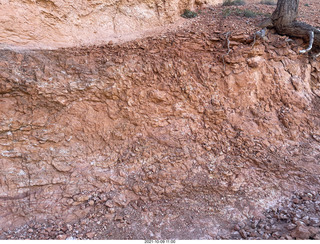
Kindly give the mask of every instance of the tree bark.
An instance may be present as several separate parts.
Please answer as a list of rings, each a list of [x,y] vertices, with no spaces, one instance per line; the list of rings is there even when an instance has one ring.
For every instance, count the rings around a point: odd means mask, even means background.
[[[278,0],[276,8],[272,15],[271,20],[264,22],[270,24],[274,27],[279,34],[302,38],[307,41],[308,40],[310,41],[311,37],[313,37],[313,41],[311,47],[320,47],[320,30],[312,26],[302,22],[298,22],[296,19],[298,15],[299,0]]]

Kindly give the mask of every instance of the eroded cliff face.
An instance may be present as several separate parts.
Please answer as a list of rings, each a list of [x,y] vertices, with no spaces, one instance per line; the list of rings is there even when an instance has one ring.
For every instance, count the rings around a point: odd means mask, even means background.
[[[0,0],[0,26],[1,30],[0,39],[0,43],[1,47],[29,48],[52,48],[99,44],[107,43],[109,41],[133,39],[150,29],[158,26],[162,26],[177,20],[185,9],[194,9],[205,4],[213,4],[222,3],[222,0],[141,0],[129,1],[131,0],[106,0],[102,1],[98,0],[89,1],[39,0]]]
[[[39,238],[55,238],[63,232],[61,226],[52,234],[52,227],[44,229],[38,223],[73,223],[90,214],[105,228],[99,238],[124,239],[210,239],[220,236],[233,238],[232,225],[250,217],[261,218],[264,210],[291,196],[295,192],[314,191],[315,200],[319,196],[320,112],[319,63],[299,54],[300,40],[289,42],[270,31],[266,40],[253,40],[253,36],[233,30],[227,51],[225,32],[218,31],[212,20],[212,9],[186,29],[120,44],[112,43],[107,45],[51,50],[0,50],[0,190],[0,239],[5,230],[32,223],[39,231],[31,232]],[[49,6],[54,10],[61,1],[25,1],[26,6]],[[18,2],[10,1],[2,6],[18,6]],[[37,39],[22,38],[28,45]],[[88,224],[84,218],[83,227]],[[88,233],[87,238],[95,236]],[[67,226],[64,232],[71,230]]]
[[[155,238],[215,238],[218,233],[223,233],[229,224],[251,216],[260,216],[264,209],[291,195],[295,191],[319,189],[319,123],[318,100],[319,63],[300,56],[295,46],[289,48],[283,38],[270,33],[268,43],[258,41],[252,48],[252,37],[244,35],[231,37],[232,50],[228,56],[224,53],[222,36],[207,29],[192,29],[122,44],[78,49],[61,49],[54,51],[1,51],[0,60],[0,213],[0,228],[15,227],[30,221],[36,222],[61,220],[67,223],[79,219],[101,204],[111,224],[120,219],[119,214],[126,210],[127,222],[121,222],[122,227],[129,228],[131,237]],[[126,236],[125,230],[118,238]]]

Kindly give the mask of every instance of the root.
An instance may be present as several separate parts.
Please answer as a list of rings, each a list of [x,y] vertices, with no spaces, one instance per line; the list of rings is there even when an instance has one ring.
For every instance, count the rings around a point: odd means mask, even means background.
[[[259,31],[257,31],[254,35],[254,40],[252,45],[252,49],[253,48],[256,42],[256,38],[257,36],[263,39],[265,38],[266,31],[266,27],[264,28]]]
[[[228,55],[230,51],[230,42],[229,38],[230,32],[227,32],[226,34],[226,38],[228,51],[226,55]]]
[[[226,67],[225,66],[225,62],[224,57],[228,55],[230,52],[230,39],[229,41],[230,32],[228,32],[225,34],[226,38],[227,46],[228,50],[227,53],[222,56],[223,63],[224,67],[224,71]]]
[[[309,34],[309,45],[307,49],[303,50],[302,49],[299,53],[303,54],[309,52],[312,48],[314,40],[314,31],[310,31]]]
[[[313,56],[313,58],[314,60],[318,58],[320,55],[320,53],[316,54]]]

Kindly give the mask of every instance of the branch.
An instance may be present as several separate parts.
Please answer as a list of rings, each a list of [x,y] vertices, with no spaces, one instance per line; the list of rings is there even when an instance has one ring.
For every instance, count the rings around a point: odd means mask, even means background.
[[[302,54],[310,51],[312,48],[314,40],[314,31],[310,31],[309,34],[309,45],[307,49],[299,51],[301,52],[299,53],[303,53]]]

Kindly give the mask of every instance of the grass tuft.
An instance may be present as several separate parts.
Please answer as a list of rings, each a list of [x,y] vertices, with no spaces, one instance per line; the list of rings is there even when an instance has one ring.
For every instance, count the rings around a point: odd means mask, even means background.
[[[244,0],[224,0],[223,4],[221,5],[224,6],[242,6],[246,4]]]
[[[253,18],[259,15],[265,15],[262,13],[254,12],[254,11],[247,9],[241,10],[243,9],[235,8],[228,8],[223,10],[223,15],[224,17],[233,16],[237,16],[249,18]]]
[[[198,16],[199,15],[195,12],[187,9],[185,10],[184,11],[184,12],[181,16],[184,18],[194,18]]]
[[[269,5],[276,5],[277,4],[276,0],[261,0],[260,4]]]

